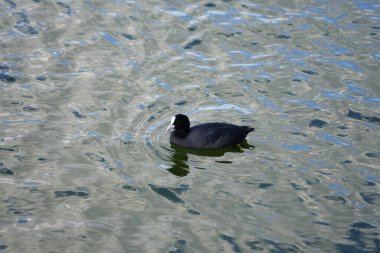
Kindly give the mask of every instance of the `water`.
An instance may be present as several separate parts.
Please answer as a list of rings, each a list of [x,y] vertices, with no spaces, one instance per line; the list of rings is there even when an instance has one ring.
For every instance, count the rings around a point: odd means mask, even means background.
[[[379,67],[380,63],[380,4],[376,1],[355,0],[349,1],[128,1],[39,1],[5,0],[0,2],[0,121],[0,252],[330,252],[380,252],[380,213],[379,172],[380,109]],[[171,147],[165,129],[175,113],[187,113],[194,124],[221,121],[254,126],[256,130],[240,148],[202,152]]]

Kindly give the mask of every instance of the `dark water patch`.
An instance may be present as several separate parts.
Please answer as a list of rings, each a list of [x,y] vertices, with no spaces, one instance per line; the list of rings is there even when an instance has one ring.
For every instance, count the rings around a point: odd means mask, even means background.
[[[176,104],[174,105],[181,106],[187,103],[187,101],[181,101],[176,103],[174,103]]]
[[[375,252],[379,252],[380,246],[380,242],[378,228],[368,223],[364,222],[358,222],[351,224],[350,229],[346,238],[344,238],[351,242],[350,244],[344,244],[338,243],[336,246],[339,252],[346,253],[346,252],[351,253],[351,252],[358,253]]]
[[[344,137],[342,138],[349,136],[346,134],[337,134],[338,137]]]
[[[200,212],[193,209],[189,209],[188,211],[187,209],[187,213],[194,215],[201,215],[201,213]]]
[[[125,184],[121,187],[124,189],[130,191],[137,191],[137,187],[129,185],[130,184]]]
[[[44,157],[37,157],[37,161],[41,163],[45,163],[53,161],[55,159]]]
[[[299,253],[303,252],[297,246],[286,243],[280,243],[269,240],[264,239],[263,241],[266,245],[270,246],[271,250],[270,252],[273,253]]]
[[[216,7],[216,4],[212,3],[206,3],[205,6],[210,8],[215,7]]]
[[[242,97],[245,95],[241,93],[224,93],[226,94],[230,94],[230,97]]]
[[[240,32],[226,33],[219,32],[216,34],[221,35],[222,35],[226,37],[233,37],[233,36],[242,34],[242,32]]]
[[[247,79],[241,79],[239,80],[238,81],[245,84],[250,84],[253,82],[251,80]]]
[[[271,81],[271,80],[266,78],[262,78],[260,79],[254,79],[253,81],[257,83],[266,84],[270,83]],[[265,94],[269,94],[269,92],[264,90],[258,90],[258,92]]]
[[[63,8],[67,10],[66,11],[65,13],[70,16],[71,16],[72,12],[72,9],[70,5],[64,1],[57,1],[57,5],[58,5]]]
[[[69,190],[67,191],[55,191],[55,197],[57,198],[64,197],[68,197],[72,196],[85,198],[89,196],[89,193],[88,193],[84,191],[73,191]]]
[[[369,204],[380,204],[380,193],[376,192],[361,192],[360,194],[364,201],[368,203]]]
[[[305,137],[309,136],[307,134],[300,132],[291,132],[292,135]]]
[[[24,210],[19,209],[15,208],[9,208],[8,211],[9,212],[15,215],[26,215],[24,216],[30,215],[30,213]]]
[[[66,3],[62,1],[57,1],[57,5],[58,5],[66,9],[69,9],[70,7],[71,6]]]
[[[87,235],[81,234],[79,236],[78,234],[78,238],[81,240],[86,239],[89,237]]]
[[[17,79],[18,78],[9,74],[4,73],[0,73],[0,79],[1,81],[10,82],[15,82]]]
[[[262,247],[260,247],[260,244],[263,244],[259,241],[246,241],[245,244],[251,249],[255,252],[258,251],[262,251],[265,249]]]
[[[354,119],[363,121],[380,125],[380,118],[375,116],[366,116],[361,113],[353,111],[354,110],[349,109],[349,111],[347,115],[347,117]]]
[[[202,40],[196,39],[194,40],[185,46],[184,49],[191,49],[196,46],[201,44],[202,42]]]
[[[341,203],[341,204],[346,205],[347,203],[346,199],[340,196],[328,195],[329,196],[324,196],[322,197],[328,200],[330,200]]]
[[[21,97],[31,99],[34,97],[31,95],[21,95]]]
[[[154,103],[151,103],[146,106],[148,108],[146,109],[150,109],[149,110],[154,108],[157,104],[153,102]]]
[[[325,175],[331,176],[334,174],[332,172],[325,170],[318,170],[317,172],[322,174]]]
[[[16,222],[19,224],[25,224],[29,223],[29,220],[26,218],[23,217],[19,218],[20,219]]]
[[[232,164],[232,161],[228,161],[217,160],[214,162],[218,163],[225,164]]]
[[[315,248],[320,249],[320,247],[324,242],[321,237],[318,236],[318,237],[311,238],[307,240],[303,240],[303,243],[308,246]]]
[[[150,184],[149,185],[153,191],[166,199],[172,202],[173,203],[185,203],[182,199],[177,196],[178,195],[169,189],[170,188],[157,186]]]
[[[30,105],[26,105],[28,106],[24,106],[22,109],[27,112],[35,112],[39,111],[39,109]]]
[[[292,37],[284,34],[280,34],[280,35],[272,33],[269,33],[266,35],[277,39],[283,39],[287,40],[285,39],[289,39]]]
[[[282,35],[276,35],[276,37],[274,38],[281,39],[289,39],[292,37],[288,35],[280,34]]]
[[[274,185],[270,183],[259,183],[258,188],[263,189],[267,189],[273,187]]]
[[[2,250],[6,250],[4,249],[8,248],[8,246],[4,244],[0,244],[0,251]]]
[[[147,121],[147,122],[151,122],[155,120],[156,118],[156,117],[152,115],[152,116],[149,117]]]
[[[320,225],[325,226],[331,226],[331,224],[326,222],[318,221],[314,221],[311,223]]]
[[[369,24],[369,21],[366,19],[359,18],[354,20],[351,22],[354,24]]]
[[[120,140],[120,144],[123,145],[131,145],[133,142],[129,140],[125,139],[121,139],[123,140]]]
[[[26,13],[24,12],[19,12],[14,14],[17,18],[16,24],[15,27],[17,30],[25,34],[33,35],[38,34],[38,32],[35,28],[30,25],[30,22]]]
[[[181,240],[177,240],[174,246],[175,248],[174,250],[170,250],[169,253],[182,253],[186,252],[185,249],[187,242],[186,240],[180,239]]]
[[[300,79],[295,78],[297,79],[292,79],[293,82],[302,82],[302,80]]]
[[[349,129],[345,126],[339,126],[337,128],[342,130],[346,130]]]
[[[106,160],[102,157],[92,153],[85,153],[86,156],[90,159],[97,162],[105,162]]]
[[[72,112],[75,117],[78,118],[87,118],[87,116],[81,114],[77,111],[74,111]]]
[[[308,70],[302,70],[303,73],[310,75],[319,75],[319,73],[314,71]]]
[[[377,227],[368,223],[364,222],[360,221],[362,222],[358,222],[351,224],[351,227],[359,229],[370,229],[374,228],[373,229]]]
[[[141,21],[140,20],[139,17],[130,15],[129,17],[132,21],[137,22]]]
[[[0,147],[0,152],[4,151],[5,152],[18,152],[19,151],[18,148],[14,147]]]
[[[45,81],[48,79],[44,76],[38,76],[37,75],[36,80],[41,81]]]
[[[31,193],[38,193],[45,194],[45,190],[42,190],[36,187],[32,187],[28,186],[23,188],[23,189],[27,190]]]
[[[376,158],[380,156],[376,153],[365,153],[365,154],[367,157]]]
[[[190,26],[192,27],[188,27],[189,32],[190,31],[193,31],[197,30],[197,27],[195,26]]]
[[[311,179],[307,179],[305,180],[308,185],[315,185],[320,184],[320,180],[317,178],[309,178]]]
[[[307,188],[301,186],[295,183],[291,183],[292,188],[296,190],[307,190]]]
[[[9,5],[9,7],[14,8],[18,7],[17,6],[15,2],[11,0],[4,0],[5,3]]]
[[[252,5],[243,3],[242,5],[241,3],[241,7],[249,10],[254,12],[254,13],[258,12],[258,9]]]
[[[251,47],[249,48],[254,47],[260,43],[257,42],[248,42],[250,43],[246,43],[242,46],[245,47]]]
[[[290,91],[283,91],[280,93],[287,95],[294,96],[298,95],[297,94]]]
[[[236,242],[235,243],[235,238],[232,237],[227,235],[222,234],[221,233],[220,238],[223,240],[227,242],[231,245],[233,252],[237,253],[241,253],[242,252],[240,248]]]
[[[380,26],[373,26],[370,28],[375,29],[380,29]]]
[[[4,163],[0,161],[0,166],[4,165]]]
[[[314,119],[310,121],[309,127],[311,127],[324,128],[327,124],[328,123],[324,121],[319,119]]]
[[[353,162],[350,160],[343,160],[345,161],[341,161],[340,164],[350,164]]]
[[[4,71],[9,70],[9,67],[5,65],[0,65],[0,71]]]
[[[13,176],[15,174],[11,169],[7,168],[0,168],[0,174],[9,176]]]
[[[126,38],[130,40],[137,40],[138,38],[139,37],[130,34],[124,33],[121,34],[121,35]]]
[[[366,181],[361,185],[366,186],[368,186],[373,187],[371,186],[376,186],[376,183],[370,181]]]

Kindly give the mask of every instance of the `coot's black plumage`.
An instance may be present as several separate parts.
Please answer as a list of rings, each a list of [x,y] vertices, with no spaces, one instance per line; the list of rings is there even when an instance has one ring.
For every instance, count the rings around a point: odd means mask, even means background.
[[[170,136],[170,143],[187,148],[205,149],[226,147],[235,145],[241,142],[245,139],[249,132],[254,131],[254,128],[247,126],[241,126],[225,123],[207,123],[194,126],[190,128],[190,122],[187,116],[182,114],[178,114],[172,118],[171,123],[167,130],[174,129]]]

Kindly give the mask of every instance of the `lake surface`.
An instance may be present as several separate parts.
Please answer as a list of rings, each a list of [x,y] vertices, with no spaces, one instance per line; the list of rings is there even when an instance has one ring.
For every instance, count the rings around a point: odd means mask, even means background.
[[[157,0],[137,1],[3,0],[0,6],[0,252],[236,252],[380,252],[380,84],[380,2],[367,0],[335,1],[272,1],[161,1]],[[193,124],[219,121],[255,127],[256,131],[248,135],[247,142],[235,148],[203,152],[172,147],[166,129],[172,116],[178,113],[188,114]]]

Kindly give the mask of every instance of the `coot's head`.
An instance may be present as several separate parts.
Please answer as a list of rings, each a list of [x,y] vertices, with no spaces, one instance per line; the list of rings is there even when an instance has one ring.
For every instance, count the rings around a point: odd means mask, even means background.
[[[167,131],[169,131],[173,129],[183,131],[188,131],[190,128],[190,123],[189,119],[186,115],[180,114],[176,114],[178,115],[173,116],[171,120],[171,122],[167,129]]]

